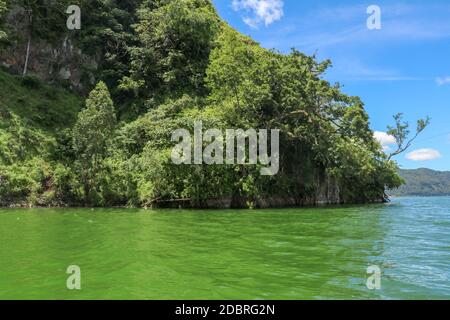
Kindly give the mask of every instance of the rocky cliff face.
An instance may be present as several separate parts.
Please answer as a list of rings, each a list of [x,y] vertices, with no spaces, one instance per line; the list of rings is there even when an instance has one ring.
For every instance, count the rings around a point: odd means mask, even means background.
[[[0,65],[11,73],[18,74],[23,74],[29,41],[29,53],[27,74],[35,76],[46,82],[53,83],[64,83],[70,88],[77,91],[85,91],[87,86],[93,85],[96,81],[95,76],[95,72],[98,68],[98,57],[94,57],[86,55],[77,47],[72,35],[69,30],[62,32],[59,38],[44,41],[41,37],[30,35],[27,24],[27,19],[25,11],[21,8],[12,8],[6,18],[10,36],[8,46],[0,49]]]
[[[339,185],[337,180],[325,174],[318,174],[316,179],[316,191],[311,194],[305,194],[294,197],[275,197],[258,199],[257,206],[262,208],[279,207],[311,206],[333,205],[342,204],[343,200],[341,197]]]
[[[173,201],[157,203],[156,206],[163,207],[178,208],[176,207],[209,208],[245,208],[252,207],[265,209],[266,208],[300,207],[311,206],[321,206],[346,204],[341,195],[341,192],[338,181],[334,178],[326,174],[318,174],[316,183],[317,185],[316,191],[311,194],[305,194],[294,196],[289,195],[281,196],[279,190],[273,190],[274,196],[259,197],[256,199],[250,199],[238,196],[219,199],[211,199],[201,203],[192,203],[188,200]]]

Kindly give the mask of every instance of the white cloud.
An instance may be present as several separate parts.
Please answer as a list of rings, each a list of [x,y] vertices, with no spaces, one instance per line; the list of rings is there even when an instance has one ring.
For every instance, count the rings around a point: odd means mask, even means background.
[[[394,137],[390,135],[389,135],[385,132],[375,131],[374,133],[374,137],[382,146],[384,151],[386,152],[390,150],[390,146],[396,143],[396,141]]]
[[[244,16],[243,21],[248,25],[253,28],[257,28],[262,22],[267,26],[281,19],[284,15],[283,8],[284,4],[282,0],[233,0],[232,5],[233,9],[236,11],[244,10],[246,13],[250,13],[250,16]]]
[[[440,77],[436,79],[437,84],[440,86],[448,84],[450,84],[450,76],[446,77]]]
[[[441,157],[442,156],[439,151],[432,149],[421,149],[408,153],[406,156],[407,159],[413,161],[428,161],[437,159]]]

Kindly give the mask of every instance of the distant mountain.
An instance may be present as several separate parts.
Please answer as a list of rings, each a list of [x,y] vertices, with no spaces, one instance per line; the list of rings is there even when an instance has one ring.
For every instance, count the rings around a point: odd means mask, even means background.
[[[395,190],[391,190],[390,194],[397,196],[450,196],[450,171],[437,171],[421,168],[423,169],[409,170],[400,170],[401,177],[406,181],[406,184]]]

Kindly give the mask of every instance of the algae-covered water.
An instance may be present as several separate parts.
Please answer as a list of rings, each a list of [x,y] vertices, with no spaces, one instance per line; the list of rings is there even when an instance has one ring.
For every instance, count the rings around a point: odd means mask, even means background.
[[[450,299],[450,198],[438,198],[397,198],[390,204],[362,206],[306,209],[197,211],[169,210],[153,211],[122,209],[0,209],[0,299],[367,299]],[[377,266],[382,270],[380,290],[370,290],[366,287],[368,266]],[[66,283],[69,276],[66,272],[69,266],[79,266],[81,290],[68,290]]]

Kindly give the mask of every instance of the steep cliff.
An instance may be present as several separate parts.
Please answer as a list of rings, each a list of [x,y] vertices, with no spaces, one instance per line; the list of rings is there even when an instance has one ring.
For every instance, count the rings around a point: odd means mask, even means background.
[[[61,23],[65,19],[62,14],[58,15],[60,21],[55,27],[56,31],[45,33],[39,30],[39,26],[35,26],[36,31],[30,31],[29,20],[26,7],[17,5],[12,1],[10,10],[5,18],[5,23],[8,28],[8,42],[0,49],[0,59],[2,67],[10,73],[20,75],[27,74],[34,75],[44,82],[63,85],[70,89],[80,92],[85,92],[95,84],[100,57],[84,53],[78,42],[77,36]]]

